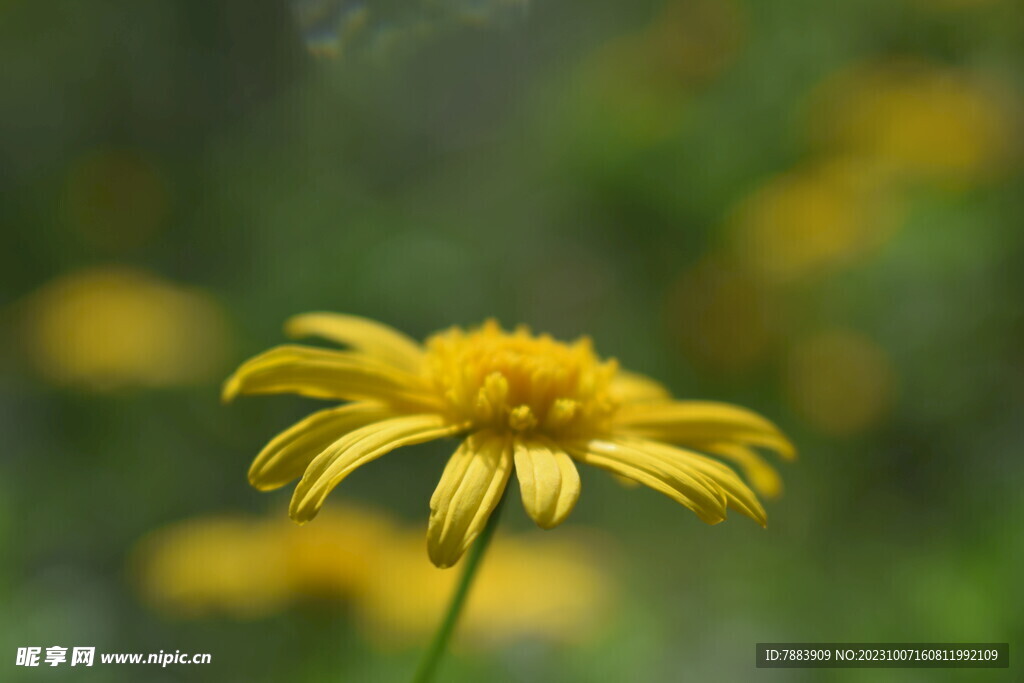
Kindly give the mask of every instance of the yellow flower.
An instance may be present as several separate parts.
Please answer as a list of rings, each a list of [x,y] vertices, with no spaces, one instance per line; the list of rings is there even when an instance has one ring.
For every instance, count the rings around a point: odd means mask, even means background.
[[[502,496],[513,469],[517,474],[525,510],[541,528],[558,526],[573,509],[581,489],[575,462],[593,465],[648,486],[681,503],[710,525],[722,521],[730,507],[764,525],[767,517],[758,499],[731,469],[698,451],[720,455],[758,470],[771,468],[752,447],[766,447],[792,458],[795,450],[775,425],[753,412],[723,403],[674,400],[661,385],[645,377],[619,370],[614,360],[601,361],[586,337],[568,345],[546,336],[533,336],[525,326],[506,333],[494,320],[468,332],[456,327],[432,336],[422,346],[392,328],[362,318],[314,312],[291,319],[285,328],[292,337],[315,336],[352,347],[348,352],[294,345],[279,346],[247,361],[226,381],[222,395],[226,401],[240,394],[295,393],[309,397],[352,401],[342,406],[319,411],[276,436],[257,457],[249,471],[250,482],[262,491],[278,488],[301,476],[290,505],[290,516],[301,524],[315,517],[329,492],[356,468],[399,447],[451,436],[466,437],[448,462],[430,502],[427,552],[437,567],[452,567],[479,534]]]
[[[98,267],[69,272],[48,283],[26,300],[23,330],[25,345],[31,361],[46,378],[56,383],[100,391],[185,385],[205,380],[219,372],[226,355],[229,333],[221,307],[200,289],[181,286],[141,270],[123,267]]]
[[[868,337],[853,331],[841,329],[828,329],[816,333],[800,341],[790,352],[783,380],[786,393],[795,411],[820,431],[839,437],[863,432],[875,426],[887,413],[892,403],[897,386],[895,371],[886,351]]]
[[[460,621],[459,638],[465,644],[484,648],[524,638],[563,643],[583,642],[594,637],[607,622],[615,602],[614,583],[608,572],[608,550],[599,539],[569,524],[555,537],[541,533],[497,534],[482,566]],[[356,613],[372,641],[384,649],[419,642],[435,629],[459,578],[455,573],[434,567],[422,557],[422,532],[402,530],[381,552],[372,578],[354,602]]]
[[[320,524],[301,528],[277,518],[269,519],[230,514],[191,518],[151,532],[137,546],[131,560],[141,594],[153,606],[172,615],[187,617],[224,614],[239,618],[258,618],[281,611],[298,597],[347,599],[364,594],[379,572],[374,569],[386,548],[379,541],[404,535],[392,520],[366,508],[349,505],[324,509]]]
[[[876,251],[894,235],[901,219],[898,198],[886,184],[886,175],[877,164],[858,157],[837,157],[797,168],[769,179],[738,205],[729,226],[731,242],[738,261],[760,279],[770,282],[788,282],[819,274],[854,261]]]
[[[266,523],[256,523],[242,516],[224,515],[187,520],[151,533],[139,543],[132,556],[132,564],[140,592],[153,606],[176,616],[195,617],[211,614],[226,614],[240,618],[257,618],[278,612],[287,604],[291,596],[288,568],[292,556],[282,552],[267,552],[272,526]]]
[[[1009,92],[998,80],[988,84],[971,72],[916,62],[894,62],[858,65],[838,72],[826,80],[811,97],[811,115],[825,142],[834,148],[875,161],[899,178],[937,182],[941,186],[968,187],[987,180],[1005,164],[1010,147],[1005,142],[1014,136]]]
[[[684,354],[703,369],[727,373],[741,373],[747,371],[766,357],[776,338],[773,316],[777,315],[776,288],[765,287],[763,282],[746,272],[746,264],[719,254],[709,254],[680,275],[667,294],[664,309],[665,322]]]
[[[422,533],[363,505],[327,505],[315,525],[300,527],[280,519],[228,514],[191,518],[151,532],[138,543],[131,556],[131,572],[143,600],[154,609],[176,618],[200,618],[213,615],[244,619],[266,618],[300,601],[348,603],[360,631],[374,644],[386,649],[416,641],[431,631],[459,577],[431,565],[422,555]],[[575,527],[554,538],[536,533],[497,535],[466,607],[459,636],[467,646],[484,648],[524,638],[555,642],[578,642],[592,637],[606,623],[615,602],[614,582],[608,568],[616,550],[591,531]]]

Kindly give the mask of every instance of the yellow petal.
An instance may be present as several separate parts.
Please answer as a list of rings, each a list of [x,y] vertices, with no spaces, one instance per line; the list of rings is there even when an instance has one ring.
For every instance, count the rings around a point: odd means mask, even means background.
[[[293,494],[289,511],[290,516],[296,521],[302,523],[315,517],[328,493],[356,468],[400,447],[423,442],[452,435],[463,429],[463,425],[451,425],[442,416],[434,414],[420,414],[393,418],[373,423],[348,433],[334,442],[311,462]]]
[[[726,497],[723,491],[713,482],[699,472],[654,451],[643,450],[634,446],[601,439],[581,440],[562,441],[561,446],[573,457],[583,463],[593,465],[634,480],[667,495],[692,511],[704,522],[714,524],[725,519]]]
[[[753,449],[737,443],[727,443],[719,442],[696,447],[699,449],[732,461],[740,467],[751,484],[758,492],[769,498],[778,497],[782,491],[782,480],[777,471],[759,454]]]
[[[394,416],[394,411],[382,404],[358,402],[316,412],[280,433],[266,445],[253,462],[249,471],[249,482],[258,490],[271,490],[280,487],[301,476],[313,458],[346,433],[377,421]]]
[[[519,438],[515,440],[514,451],[515,468],[525,509],[538,526],[549,529],[561,523],[572,510],[580,496],[580,479],[574,463],[566,453],[549,441],[536,438],[527,440]]]
[[[771,448],[787,458],[795,458],[795,448],[775,425],[763,417],[749,410],[725,403],[698,401],[674,401],[624,406],[615,416],[615,426],[619,430],[661,441],[691,445],[712,441],[733,441]]]
[[[671,400],[671,393],[659,383],[652,379],[641,374],[619,369],[611,382],[610,389],[623,404],[651,402],[663,402]]]
[[[308,397],[342,400],[378,400],[401,406],[421,409],[436,407],[437,399],[429,391],[419,377],[362,354],[294,345],[282,345],[265,352],[245,362],[225,383],[222,394],[223,400],[229,401],[239,394],[294,393]]]
[[[408,371],[418,373],[423,362],[423,351],[417,342],[392,327],[361,317],[334,313],[318,312],[297,315],[289,319],[285,325],[286,334],[294,338],[319,337],[354,349]]]
[[[667,460],[673,461],[681,467],[698,472],[714,482],[725,493],[729,509],[735,509],[764,527],[767,522],[766,512],[754,493],[738,476],[735,472],[723,464],[699,453],[657,442],[629,437],[621,439],[614,439],[615,442],[649,452],[654,452]]]
[[[486,430],[469,436],[450,458],[431,499],[427,538],[429,558],[437,566],[443,568],[453,566],[483,529],[491,513],[503,495],[512,467],[512,447],[510,438]]]

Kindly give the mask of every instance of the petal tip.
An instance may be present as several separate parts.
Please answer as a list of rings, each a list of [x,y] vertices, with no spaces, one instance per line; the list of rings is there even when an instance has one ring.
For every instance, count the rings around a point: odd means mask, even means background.
[[[779,431],[779,436],[781,440],[777,451],[782,458],[789,461],[793,461],[797,459],[798,455],[795,445],[783,434]]]
[[[262,472],[252,468],[248,474],[248,481],[251,487],[262,492],[272,491],[277,489],[284,485],[284,483],[268,481],[264,480]]]
[[[448,561],[431,557],[431,561],[433,565],[440,569],[448,569],[454,566],[454,562],[449,563]]]
[[[284,322],[283,329],[285,335],[290,338],[295,339],[305,336],[305,328],[304,323],[308,318],[308,314],[298,314],[290,317]]]
[[[319,511],[319,506],[313,505],[307,503],[293,504],[289,507],[289,517],[295,522],[302,525],[314,519]]]
[[[717,525],[726,520],[727,516],[726,511],[705,511],[693,510],[700,520],[711,526]]]
[[[432,544],[428,543],[428,556],[432,564],[440,569],[448,569],[455,565],[461,557],[461,553],[453,557],[443,551],[443,549]]]
[[[229,404],[238,395],[240,387],[240,383],[236,376],[233,375],[226,381],[222,387],[220,398],[222,404]]]

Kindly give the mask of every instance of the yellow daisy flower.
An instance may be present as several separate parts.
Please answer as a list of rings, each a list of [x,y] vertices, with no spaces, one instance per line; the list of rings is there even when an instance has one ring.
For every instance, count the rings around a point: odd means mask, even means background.
[[[227,401],[240,394],[294,393],[309,397],[351,402],[315,413],[275,437],[254,460],[248,475],[255,488],[271,491],[301,477],[290,503],[290,516],[300,524],[316,516],[329,492],[358,467],[400,447],[445,437],[466,436],[447,464],[430,502],[428,553],[438,567],[452,567],[480,534],[515,470],[526,512],[543,529],[559,525],[572,510],[581,492],[576,463],[590,464],[650,487],[681,503],[710,525],[722,521],[730,507],[764,525],[767,517],[759,499],[733,471],[705,453],[731,459],[745,469],[753,482],[778,481],[774,471],[754,449],[761,446],[793,458],[794,448],[775,425],[751,411],[723,403],[674,400],[658,382],[619,369],[616,361],[598,358],[588,337],[566,344],[522,327],[507,333],[494,320],[470,331],[454,328],[432,335],[422,346],[393,328],[362,318],[325,312],[294,316],[285,327],[291,337],[317,337],[350,347],[342,351],[296,345],[278,346],[245,362],[225,383],[222,397]]]

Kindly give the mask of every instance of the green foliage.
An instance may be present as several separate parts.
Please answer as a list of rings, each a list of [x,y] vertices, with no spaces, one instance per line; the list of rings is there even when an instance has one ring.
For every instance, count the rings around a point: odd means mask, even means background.
[[[248,463],[270,436],[309,410],[298,398],[218,405],[219,382],[240,359],[281,340],[280,323],[297,311],[336,310],[385,321],[416,336],[493,316],[567,338],[590,333],[599,352],[663,379],[677,395],[735,401],[776,420],[801,448],[798,462],[779,465],[786,492],[768,505],[768,530],[733,519],[712,529],[646,489],[625,489],[591,474],[571,522],[604,528],[619,545],[619,607],[597,641],[560,647],[527,643],[451,657],[447,680],[650,681],[750,679],[756,641],[1017,641],[1022,636],[1020,459],[1022,220],[1019,112],[1024,35],[1012,1],[678,2],[533,1],[521,16],[430,24],[440,12],[415,14],[422,31],[387,37],[376,23],[337,56],[310,53],[287,5],[275,2],[109,2],[0,4],[0,218],[8,244],[0,254],[5,330],[0,391],[6,450],[0,462],[0,583],[7,598],[0,622],[0,651],[8,658],[19,645],[92,644],[108,651],[211,651],[213,666],[155,671],[147,680],[405,680],[417,661],[415,650],[376,651],[337,605],[307,604],[259,621],[174,620],[140,603],[128,558],[137,539],[162,524],[211,512],[284,508],[288,493],[258,494],[244,480]],[[232,334],[219,370],[197,385],[103,391],[55,382],[33,362],[27,326],[34,293],[61,274],[124,264],[203,292],[219,304]],[[939,130],[932,157],[880,161],[878,149],[850,149],[818,102],[836,74],[906,65],[982,92],[964,108],[978,139],[967,162],[943,154],[945,124],[926,117],[907,130]],[[815,213],[821,168],[855,157],[858,178],[892,202],[892,227],[786,269],[781,259],[836,227]],[[421,519],[447,453],[433,445],[360,470],[335,493]],[[794,215],[769,213],[767,227],[743,228],[748,199],[785,173],[811,179]],[[930,672],[813,671],[761,676],[765,680],[963,680]],[[836,329],[865,354],[800,356]],[[874,401],[855,425],[828,412],[837,391],[843,411],[855,400]],[[74,680],[138,680],[136,669],[98,668]],[[128,166],[90,166],[96,154],[117,155]],[[752,234],[771,237],[770,252],[747,248]],[[736,361],[730,339],[758,338]],[[870,79],[855,102],[881,99]],[[786,231],[808,215],[809,233]],[[842,196],[861,207],[861,186]],[[527,526],[511,508],[503,523]]]

